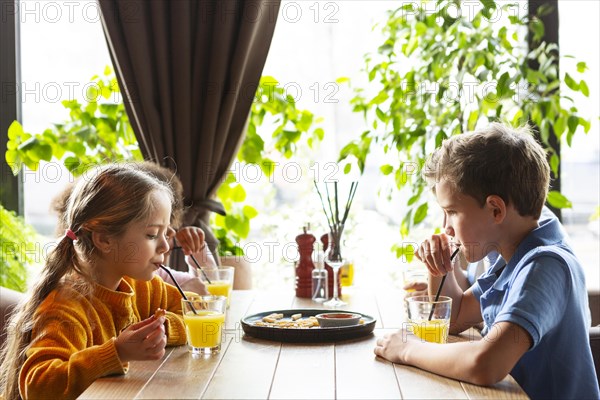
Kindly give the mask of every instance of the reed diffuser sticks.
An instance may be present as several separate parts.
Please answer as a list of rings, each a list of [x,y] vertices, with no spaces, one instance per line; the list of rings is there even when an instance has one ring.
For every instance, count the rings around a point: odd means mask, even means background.
[[[330,194],[329,185],[326,181],[325,186],[327,197],[325,201],[315,180],[314,184],[320,199],[331,233],[339,237],[344,229],[344,225],[348,217],[349,211],[351,206],[358,186],[358,182],[351,182],[351,184],[348,196],[346,200],[341,219],[340,218],[340,207],[338,185],[337,181],[333,182],[334,189],[333,192],[334,194],[333,199]]]

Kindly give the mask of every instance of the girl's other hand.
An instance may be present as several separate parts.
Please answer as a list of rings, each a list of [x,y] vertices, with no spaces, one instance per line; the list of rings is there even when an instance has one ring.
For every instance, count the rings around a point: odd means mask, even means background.
[[[115,340],[115,346],[121,363],[135,360],[157,360],[162,358],[165,353],[165,348],[167,341],[164,324],[165,322],[165,316],[157,318],[153,316],[138,323],[131,325],[122,331]]]
[[[206,246],[205,239],[205,235],[202,229],[198,227],[191,226],[187,226],[178,230],[175,236],[177,243],[181,246],[183,251],[185,255],[189,255],[194,253],[198,253],[203,250]]]

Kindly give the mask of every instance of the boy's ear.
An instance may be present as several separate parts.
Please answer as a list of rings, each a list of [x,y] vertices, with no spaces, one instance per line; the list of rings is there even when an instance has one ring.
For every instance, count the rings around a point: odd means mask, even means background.
[[[491,195],[486,198],[486,204],[493,214],[493,217],[496,223],[502,222],[506,216],[507,210],[506,204],[503,199],[499,196],[495,195]]]
[[[91,236],[94,245],[100,252],[104,253],[108,253],[112,250],[113,244],[113,238],[107,234],[95,232],[93,231]]]

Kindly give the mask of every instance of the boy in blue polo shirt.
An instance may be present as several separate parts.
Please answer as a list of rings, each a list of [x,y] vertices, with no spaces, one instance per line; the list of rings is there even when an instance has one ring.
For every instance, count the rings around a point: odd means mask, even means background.
[[[437,288],[442,276],[454,270],[449,256],[457,245],[469,263],[478,261],[494,250],[502,256],[466,292],[460,288],[453,273],[448,274],[442,294],[453,298],[450,332],[455,334],[483,321],[483,340],[440,345],[423,341],[402,331],[378,339],[374,353],[393,362],[411,365],[445,376],[481,385],[495,384],[510,373],[531,398],[600,398],[600,392],[589,345],[586,286],[582,268],[568,244],[557,220],[538,221],[548,190],[550,173],[545,152],[528,131],[511,129],[499,124],[493,124],[486,130],[455,136],[447,140],[428,159],[424,172],[445,214],[445,233],[433,235],[423,242],[416,255],[428,268],[430,275],[430,288]]]

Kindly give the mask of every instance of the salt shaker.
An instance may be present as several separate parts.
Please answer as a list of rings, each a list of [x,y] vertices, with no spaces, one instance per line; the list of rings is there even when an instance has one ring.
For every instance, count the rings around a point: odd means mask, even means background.
[[[317,254],[317,259],[315,264],[315,268],[312,272],[312,300],[316,302],[321,303],[325,301],[329,298],[328,293],[328,273],[324,266],[324,254],[321,250]]]

